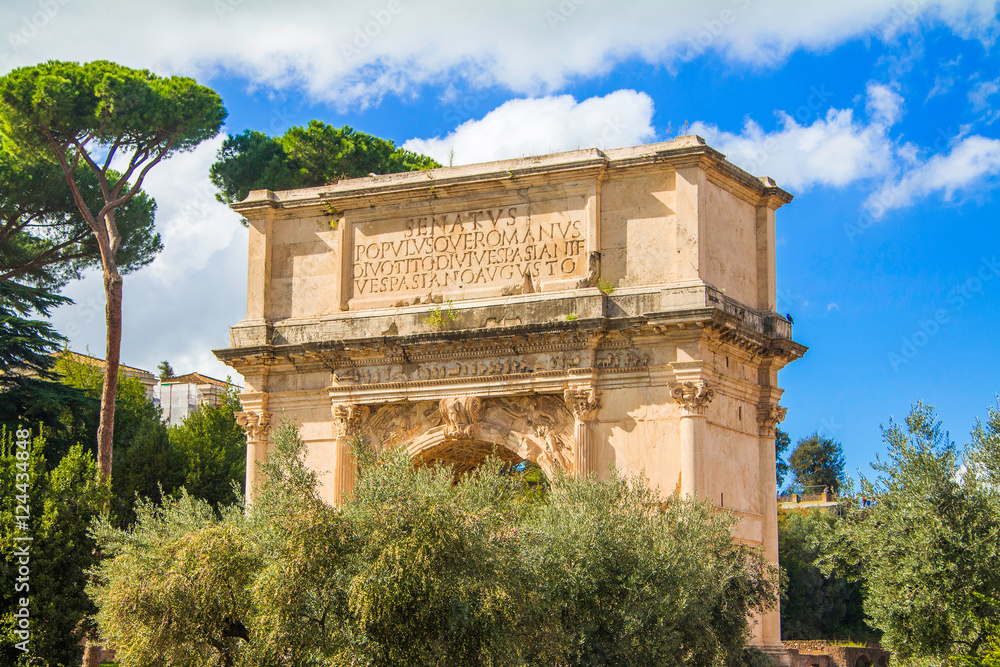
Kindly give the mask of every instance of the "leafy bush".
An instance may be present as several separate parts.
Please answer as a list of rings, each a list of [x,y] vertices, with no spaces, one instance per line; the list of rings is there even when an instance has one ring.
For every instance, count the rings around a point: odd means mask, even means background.
[[[0,433],[0,586],[0,633],[0,665],[28,664],[28,658],[53,666],[81,664],[83,649],[78,643],[90,626],[87,616],[96,610],[84,591],[87,570],[96,562],[95,543],[88,533],[90,521],[104,511],[110,496],[109,486],[98,482],[96,463],[90,453],[75,444],[52,470],[47,471],[43,455],[46,445],[43,438],[35,438],[26,457],[19,458],[9,432]],[[28,655],[16,650],[14,644],[22,640],[13,636],[13,616],[16,598],[29,598],[31,632]],[[26,544],[29,550],[27,591],[15,592],[19,560],[13,551]],[[15,517],[24,514],[20,507],[24,495],[28,496],[27,532],[18,528]],[[32,537],[31,541],[14,542],[15,535]]]
[[[370,450],[358,444],[359,473],[353,499],[336,509],[319,499],[316,474],[302,463],[302,444],[294,427],[285,421],[276,431],[261,493],[244,513],[239,507],[216,514],[208,503],[186,496],[157,508],[143,503],[135,526],[127,531],[101,521],[93,532],[109,557],[99,566],[92,592],[100,610],[98,617],[105,644],[117,650],[121,666],[210,664],[227,665],[711,665],[763,664],[761,655],[747,650],[750,612],[773,605],[774,573],[759,552],[731,541],[732,520],[704,505],[671,498],[663,503],[642,479],[627,480],[616,472],[609,483],[557,475],[549,493],[525,493],[523,480],[494,459],[456,480],[451,467],[417,467],[403,449]]]

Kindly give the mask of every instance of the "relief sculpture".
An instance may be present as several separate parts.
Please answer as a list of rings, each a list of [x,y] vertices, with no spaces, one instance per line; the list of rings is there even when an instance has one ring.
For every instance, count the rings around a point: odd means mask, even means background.
[[[646,368],[649,364],[649,355],[636,352],[631,351],[608,353],[602,357],[598,357],[595,362],[595,367],[600,369],[637,368]]]

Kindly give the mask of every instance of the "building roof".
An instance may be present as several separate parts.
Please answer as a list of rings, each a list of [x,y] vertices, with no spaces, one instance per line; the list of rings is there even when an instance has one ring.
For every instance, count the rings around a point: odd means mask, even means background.
[[[212,378],[196,372],[192,372],[184,375],[174,376],[161,380],[161,384],[179,384],[212,385],[218,387],[226,387],[237,386],[232,383]]]
[[[95,357],[71,351],[67,349],[65,352],[73,361],[101,368],[105,367],[105,360]],[[122,371],[126,371],[135,374],[143,374],[155,377],[150,371],[133,367],[120,363],[118,368]]]

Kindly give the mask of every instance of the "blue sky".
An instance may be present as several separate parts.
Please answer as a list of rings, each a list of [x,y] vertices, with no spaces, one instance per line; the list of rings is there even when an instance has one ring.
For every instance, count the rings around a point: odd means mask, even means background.
[[[593,146],[607,148],[671,139],[680,133],[697,133],[753,174],[773,176],[796,199],[778,212],[779,309],[795,318],[794,337],[811,350],[779,375],[788,416],[782,427],[795,439],[817,430],[843,443],[852,475],[883,450],[879,428],[890,416],[901,419],[917,399],[935,405],[955,440],[962,443],[999,392],[1000,214],[995,188],[1000,168],[1000,76],[996,3],[983,1],[875,0],[817,3],[734,0],[691,3],[516,0],[477,3],[419,0],[266,3],[261,0],[143,3],[40,0],[6,3],[0,10],[0,71],[48,59],[108,59],[165,74],[189,74],[220,92],[229,110],[228,133],[251,128],[275,134],[314,118],[376,134],[447,161],[451,149],[457,164]],[[155,168],[146,186],[159,202],[158,223],[167,249],[151,266],[126,279],[124,362],[149,369],[168,358],[177,370],[227,374],[209,351],[228,345],[228,326],[243,318],[247,237],[236,215],[216,203],[206,173],[222,138]],[[103,304],[99,281],[92,275],[65,290],[77,303],[58,311],[54,320],[77,350],[103,351]]]

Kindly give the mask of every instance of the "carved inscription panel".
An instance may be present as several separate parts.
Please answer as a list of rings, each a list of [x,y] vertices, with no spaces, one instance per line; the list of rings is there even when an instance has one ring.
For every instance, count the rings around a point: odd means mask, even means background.
[[[570,285],[588,276],[586,197],[575,196],[547,202],[520,203],[356,223],[352,227],[351,285],[352,301],[361,305],[371,301],[377,304],[436,295],[446,295],[452,299],[525,292],[546,288],[563,281]]]

